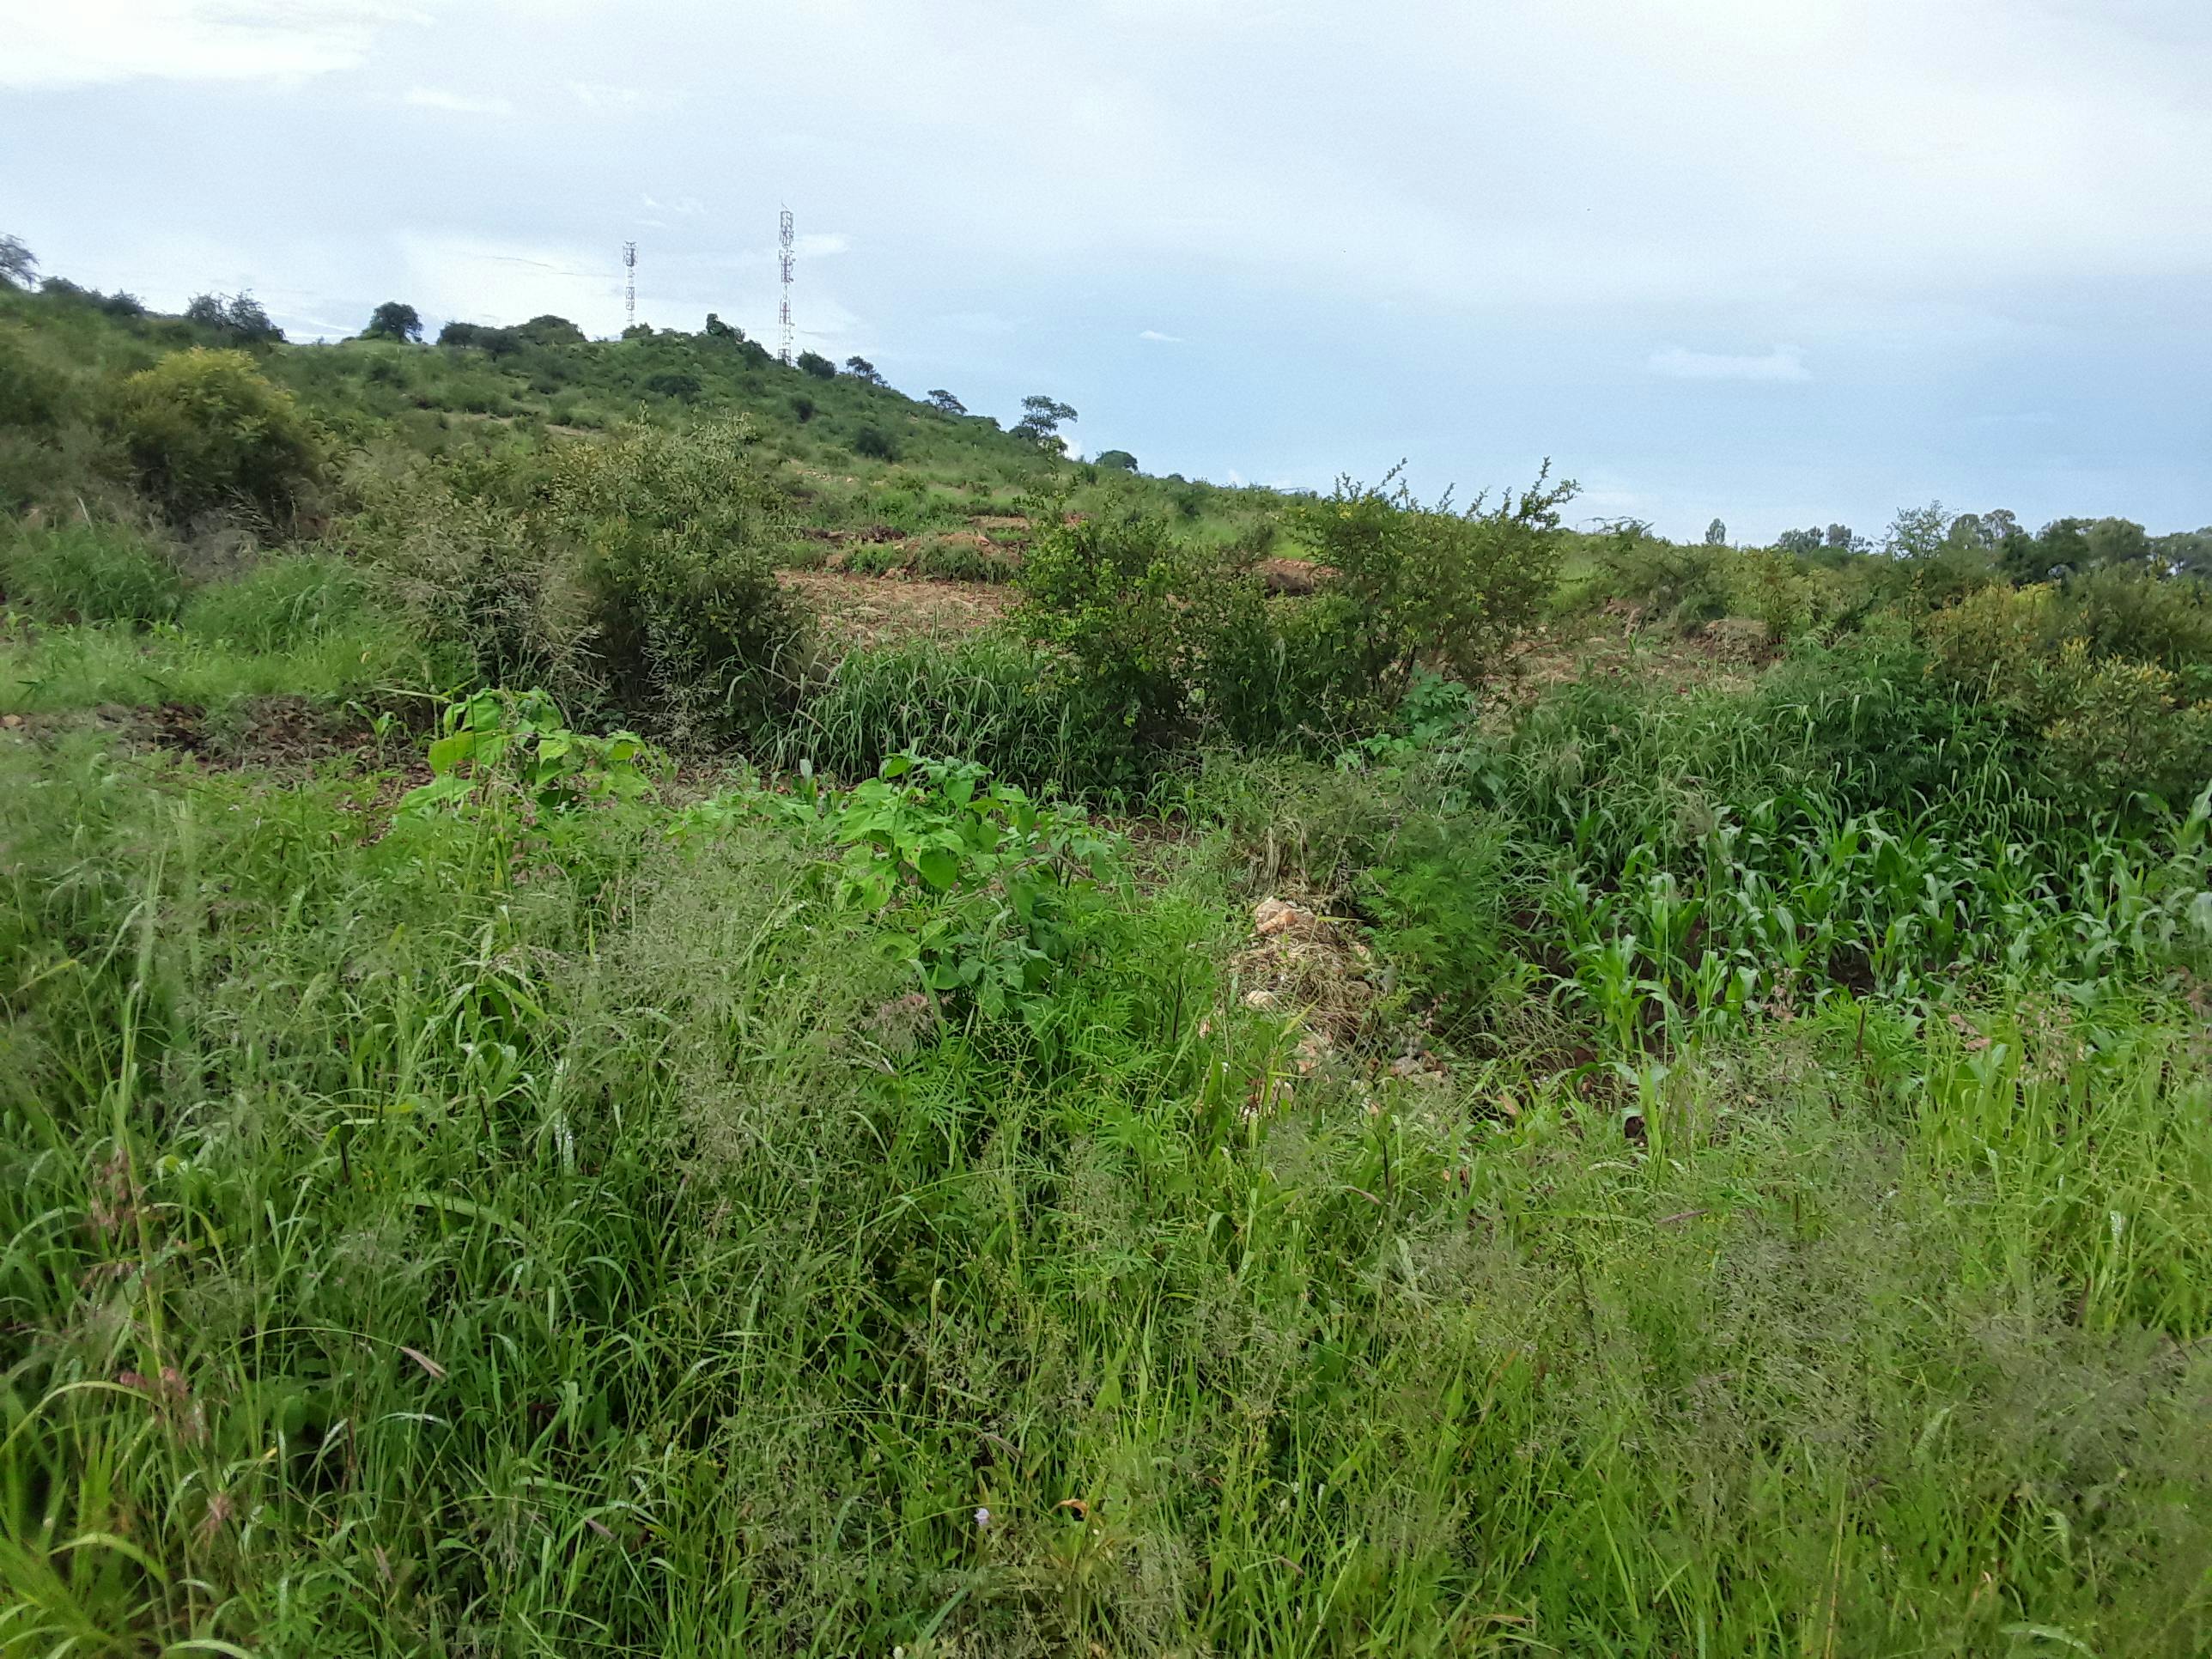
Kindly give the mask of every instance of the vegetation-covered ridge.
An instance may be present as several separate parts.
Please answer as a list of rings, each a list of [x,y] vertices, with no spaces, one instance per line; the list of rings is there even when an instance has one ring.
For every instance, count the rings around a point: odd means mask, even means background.
[[[1076,467],[1043,441],[900,402],[859,373],[784,370],[727,333],[581,343],[539,324],[437,347],[386,307],[362,343],[284,347],[235,299],[173,320],[63,288],[0,301],[0,1655],[1449,1655],[2197,1656],[2212,1646],[2212,613],[2191,547],[2106,522],[2027,533],[1993,515],[1902,514],[1883,547],[1674,545],[1633,525],[1577,536],[1556,480],[1453,508],[1384,482],[1295,499]]]

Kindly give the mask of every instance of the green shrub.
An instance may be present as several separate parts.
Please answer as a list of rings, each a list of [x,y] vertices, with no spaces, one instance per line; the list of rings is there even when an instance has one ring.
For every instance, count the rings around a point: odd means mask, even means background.
[[[824,835],[844,852],[835,889],[839,908],[871,915],[882,930],[886,955],[911,965],[929,1002],[995,1020],[1012,1015],[1041,1024],[1058,974],[1075,953],[1079,918],[1101,897],[1097,885],[1111,849],[1079,809],[1040,803],[974,762],[935,760],[902,751],[886,757],[876,775],[844,793],[817,792],[810,777],[794,796],[750,789],[704,801],[690,811],[688,828],[718,829],[739,817],[757,813]]]
[[[1646,534],[1630,532],[1617,536],[1600,556],[1597,572],[1585,592],[1591,601],[1615,603],[1685,631],[1728,614],[1728,595],[1722,567],[1729,550],[1708,544],[1677,544]]]
[[[2069,635],[2085,640],[2094,654],[2153,663],[2203,684],[2203,677],[2212,671],[2212,588],[2196,578],[2166,578],[2140,568],[2099,568],[2066,578],[2059,590]]]
[[[2041,730],[2046,769],[2065,792],[2093,807],[2124,804],[2141,790],[2171,804],[2185,804],[2212,781],[2212,701],[2190,701],[2176,674],[2155,664],[2093,655],[2088,641],[2068,640],[2055,659],[2039,665],[2033,697],[2046,718]]]
[[[41,619],[59,623],[125,622],[142,624],[164,620],[175,613],[184,586],[174,564],[138,533],[116,525],[76,522],[56,527],[26,527],[17,530],[0,554],[0,573],[9,603],[20,602]]]
[[[2189,598],[2163,599],[2137,586],[2141,580],[2113,574],[2084,601],[2056,586],[1988,586],[1923,621],[1936,675],[1998,710],[2032,749],[2051,787],[2081,805],[2119,805],[2138,788],[2172,800],[2188,799],[2212,778],[2212,708],[2197,681],[2157,660],[2141,660],[2106,648],[2121,641],[2138,649],[2188,652]],[[2184,665],[2201,671],[2203,658],[2184,654]]]
[[[244,352],[192,347],[124,380],[108,412],[109,422],[143,488],[180,517],[224,505],[243,504],[271,519],[289,514],[323,474],[325,440],[289,392],[270,383]]]
[[[808,375],[823,380],[835,379],[837,372],[834,362],[817,353],[809,350],[800,352],[795,360],[797,368]]]
[[[1023,598],[1017,617],[1033,641],[1063,653],[1099,702],[1137,744],[1156,745],[1182,741],[1193,732],[1202,682],[1205,623],[1215,607],[1207,602],[1221,573],[1158,520],[1136,513],[1081,519],[1072,524],[1057,499],[1030,505],[1032,534],[1018,580]]]
[[[1403,485],[1362,486],[1345,478],[1330,498],[1300,504],[1291,511],[1290,526],[1316,559],[1333,570],[1322,594],[1337,601],[1339,624],[1350,634],[1340,647],[1358,665],[1363,691],[1389,706],[1402,695],[1418,665],[1426,661],[1470,684],[1493,667],[1506,645],[1535,621],[1556,582],[1559,559],[1559,509],[1575,493],[1571,481],[1550,485],[1547,469],[1529,489],[1487,508],[1481,498],[1464,512],[1421,505]]]
[[[1211,736],[1239,744],[1330,750],[1378,725],[1405,692],[1418,663],[1432,656],[1449,672],[1486,661],[1538,593],[1510,586],[1503,557],[1486,568],[1492,608],[1479,617],[1471,602],[1453,607],[1442,587],[1459,556],[1442,550],[1462,531],[1474,531],[1488,548],[1522,550],[1543,537],[1448,515],[1443,526],[1420,523],[1397,503],[1376,500],[1359,506],[1372,538],[1356,547],[1351,535],[1311,536],[1351,557],[1311,598],[1270,597],[1245,552],[1181,538],[1163,521],[1133,511],[1086,519],[1064,514],[1056,501],[1031,504],[1032,537],[1017,579],[1024,596],[1017,615],[1033,641],[1062,653],[1091,696],[1139,747],[1158,748]],[[1437,580],[1428,609],[1399,586],[1417,581],[1421,570]],[[1468,620],[1472,637],[1449,632],[1459,619]],[[1408,538],[1425,539],[1424,555],[1414,556]]]
[[[66,402],[69,385],[64,376],[36,355],[29,331],[17,325],[0,325],[0,424],[34,429],[50,428],[59,419]]]
[[[333,529],[334,541],[358,561],[371,588],[463,679],[546,687],[580,707],[595,702],[599,689],[588,650],[586,605],[569,562],[558,558],[525,517],[499,497],[508,480],[481,462],[418,463],[386,451],[356,460],[342,482],[343,514]]]
[[[898,450],[892,438],[878,427],[868,424],[860,428],[854,437],[852,447],[855,453],[862,457],[895,463],[899,458]]]
[[[696,374],[678,370],[653,374],[645,382],[646,390],[653,394],[687,403],[696,401],[702,391],[702,382]]]
[[[750,733],[784,704],[805,668],[810,630],[803,607],[777,583],[770,556],[781,541],[787,517],[783,497],[753,457],[750,426],[725,420],[685,434],[635,424],[607,441],[561,447],[547,459],[547,501],[539,531],[575,550],[596,665],[621,708],[651,712],[672,735],[731,738]]]
[[[367,605],[363,575],[356,568],[331,555],[296,554],[271,559],[235,580],[204,586],[192,595],[179,620],[188,634],[257,652],[279,651],[321,637],[358,619]]]

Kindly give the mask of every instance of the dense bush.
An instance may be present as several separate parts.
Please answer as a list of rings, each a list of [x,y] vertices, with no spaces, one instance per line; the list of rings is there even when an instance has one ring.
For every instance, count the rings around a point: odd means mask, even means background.
[[[321,477],[325,463],[326,441],[289,392],[270,383],[244,353],[193,348],[165,359],[122,382],[107,412],[107,422],[143,488],[173,513],[183,517],[213,507],[241,505],[272,520],[291,514]]]
[[[1505,494],[1493,508],[1480,500],[1464,512],[1421,505],[1402,484],[1368,487],[1342,479],[1333,496],[1294,506],[1288,518],[1291,532],[1330,573],[1319,598],[1336,613],[1343,648],[1356,663],[1364,693],[1389,705],[1403,694],[1417,665],[1429,662],[1471,684],[1494,665],[1505,646],[1537,619],[1558,579],[1559,509],[1576,492],[1571,481],[1549,483],[1547,470],[1527,492]]]
[[[1133,742],[1153,746],[1182,741],[1193,733],[1203,700],[1207,654],[1231,577],[1218,562],[1170,533],[1160,520],[1132,512],[1070,521],[1057,500],[1031,505],[1032,537],[1017,580],[1023,594],[1018,617],[1032,641],[1057,651]]]
[[[860,428],[854,437],[853,447],[854,453],[861,457],[894,463],[898,458],[898,450],[893,439],[877,426],[868,425]]]
[[[0,426],[15,426],[33,429],[52,427],[60,417],[68,393],[68,380],[35,351],[29,331],[14,324],[0,324]]]
[[[809,350],[799,353],[795,361],[797,368],[808,375],[823,380],[835,379],[837,372],[835,363],[821,355]]]
[[[468,461],[423,464],[387,449],[364,456],[350,465],[342,485],[343,513],[333,532],[337,544],[361,562],[376,586],[431,650],[451,664],[455,679],[545,686],[580,706],[590,705],[598,684],[592,672],[586,600],[569,562],[557,557],[501,490],[507,481],[498,466]]]
[[[1072,670],[1139,745],[1158,747],[1209,734],[1245,745],[1329,747],[1377,726],[1404,696],[1424,665],[1471,682],[1494,667],[1504,647],[1538,617],[1556,575],[1558,510],[1572,486],[1540,486],[1486,511],[1423,507],[1402,490],[1368,489],[1346,483],[1334,497],[1293,508],[1291,527],[1323,569],[1318,592],[1303,599],[1273,599],[1255,574],[1250,548],[1202,543],[1129,508],[1085,519],[1049,501],[1031,507],[1036,532],[1018,577],[1024,598],[1019,614],[1032,639],[1064,654]]]
[[[687,403],[696,400],[702,393],[702,383],[696,374],[681,371],[665,371],[649,375],[645,383],[646,390],[653,394]]]
[[[143,536],[122,526],[78,521],[52,527],[16,526],[0,546],[0,583],[10,605],[21,605],[43,621],[147,623],[164,620],[175,613],[184,586],[173,562]]]
[[[723,421],[684,434],[639,424],[602,443],[566,446],[550,456],[540,533],[574,550],[595,663],[620,707],[651,712],[672,737],[748,735],[787,700],[807,661],[808,629],[804,610],[778,585],[770,557],[786,523],[783,496],[750,454],[751,430],[744,422]]]
[[[2094,581],[2024,587],[1989,586],[1927,617],[1922,625],[1938,676],[1999,711],[2025,738],[2050,784],[2077,804],[2110,804],[2142,788],[2169,800],[2187,799],[2212,780],[2212,705],[2203,683],[2205,659],[2191,641],[2191,629],[2203,626],[2199,598],[2181,586],[2114,574]]]

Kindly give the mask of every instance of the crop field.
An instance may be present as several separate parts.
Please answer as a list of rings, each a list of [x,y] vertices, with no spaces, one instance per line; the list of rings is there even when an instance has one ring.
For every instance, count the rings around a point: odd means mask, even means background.
[[[52,287],[0,301],[0,1655],[1272,1656],[2197,1656],[2212,1650],[2212,604],[2205,538],[1902,514],[1883,550],[1701,546],[1564,527],[1573,487],[1549,475],[1462,512],[1382,483],[1294,496],[1066,460],[1055,445],[855,379],[787,368],[727,329],[589,343],[555,319],[428,343],[284,345]]]

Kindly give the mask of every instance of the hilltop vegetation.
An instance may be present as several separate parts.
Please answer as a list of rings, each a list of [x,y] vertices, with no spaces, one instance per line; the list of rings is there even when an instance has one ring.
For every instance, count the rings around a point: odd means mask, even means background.
[[[726,326],[592,343],[554,318],[432,342],[396,302],[341,345],[287,346],[248,299],[214,297],[182,319],[66,288],[0,304],[0,1654],[1445,1654],[2198,1655],[2212,1628],[2212,611],[2201,536],[1916,510],[1875,549],[1840,526],[1770,549],[1565,528],[1573,485],[1546,477],[1458,509],[1382,481],[1307,497],[1218,489],[1061,457],[1041,396],[1012,430],[887,388],[867,362],[783,367]],[[855,632],[830,603],[862,589],[878,621]],[[974,625],[921,631],[926,596]]]

